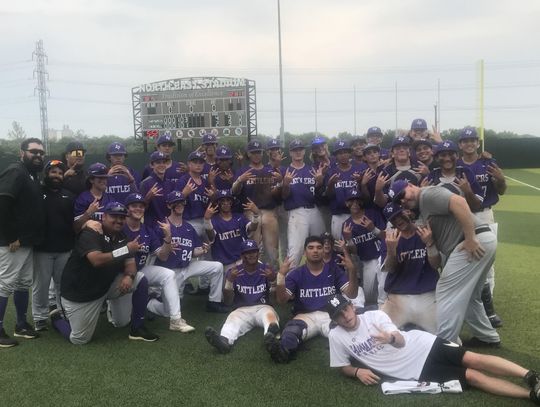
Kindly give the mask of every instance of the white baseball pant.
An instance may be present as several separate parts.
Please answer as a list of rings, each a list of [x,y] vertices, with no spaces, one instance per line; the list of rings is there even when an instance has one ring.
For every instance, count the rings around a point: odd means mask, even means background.
[[[288,256],[291,261],[291,269],[292,269],[298,266],[303,255],[304,247],[304,242],[307,237],[311,235],[315,235],[319,236],[325,231],[323,220],[318,208],[307,208],[301,207],[289,211],[288,236]]]
[[[264,330],[263,334],[266,334],[270,324],[274,323],[279,324],[279,318],[276,312],[272,306],[264,304],[255,305],[240,307],[230,313],[227,318],[221,330],[220,334],[228,339],[229,344],[232,345],[237,339],[256,327],[262,327]]]
[[[208,278],[210,282],[210,287],[209,300],[213,302],[222,302],[223,270],[223,263],[212,261],[202,261],[191,261],[187,268],[174,269],[177,287],[178,287],[179,293],[183,293],[186,280],[192,277],[196,277],[203,276]]]

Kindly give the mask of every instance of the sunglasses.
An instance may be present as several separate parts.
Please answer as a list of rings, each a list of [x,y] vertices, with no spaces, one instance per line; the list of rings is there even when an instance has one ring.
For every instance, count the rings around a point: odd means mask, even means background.
[[[84,150],[74,150],[70,152],[70,156],[73,157],[83,157],[85,154]]]
[[[32,154],[33,155],[39,156],[43,156],[45,155],[45,151],[44,150],[36,149],[28,149],[24,151],[26,151]]]

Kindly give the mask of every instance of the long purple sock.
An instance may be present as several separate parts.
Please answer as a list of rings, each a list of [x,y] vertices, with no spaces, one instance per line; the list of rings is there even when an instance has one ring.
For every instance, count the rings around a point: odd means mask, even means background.
[[[28,289],[24,291],[14,291],[14,295],[13,295],[15,307],[16,308],[17,324],[16,322],[17,327],[22,327],[27,321],[27,313],[29,298],[29,294]]]
[[[8,301],[8,297],[1,297],[0,295],[0,331],[3,327],[3,322],[7,306]]]
[[[131,327],[135,330],[139,328],[143,325],[144,321],[144,317],[148,301],[148,282],[145,276],[140,281],[136,289],[132,295],[132,308]]]
[[[52,320],[51,322],[53,326],[65,339],[70,340],[71,329],[70,325],[68,321],[62,318],[57,318],[59,319]]]

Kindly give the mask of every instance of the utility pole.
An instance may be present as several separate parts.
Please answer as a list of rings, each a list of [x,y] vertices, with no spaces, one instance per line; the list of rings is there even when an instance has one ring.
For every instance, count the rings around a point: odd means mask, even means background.
[[[315,106],[314,104],[315,110],[315,137],[319,136],[318,135],[318,116],[317,97],[317,90],[315,87],[314,98]]]
[[[284,117],[283,94],[283,85],[282,62],[282,58],[281,35],[281,30],[280,7],[280,0],[277,1],[278,19],[278,31],[279,53],[279,70],[280,92],[280,137],[282,144],[284,141]]]
[[[355,136],[358,134],[357,131],[357,119],[356,114],[357,110],[356,103],[356,87],[354,84],[353,89],[353,105],[354,111],[353,115],[354,119],[354,131],[353,135]]]
[[[34,90],[34,94],[38,93],[39,100],[40,116],[42,140],[47,154],[49,153],[48,126],[47,103],[47,98],[49,95],[49,91],[46,82],[49,79],[48,74],[45,68],[45,64],[48,63],[48,58],[43,49],[43,41],[39,40],[36,44],[36,48],[32,55],[32,60],[35,58],[36,65],[33,72],[33,76],[37,79],[37,85]]]

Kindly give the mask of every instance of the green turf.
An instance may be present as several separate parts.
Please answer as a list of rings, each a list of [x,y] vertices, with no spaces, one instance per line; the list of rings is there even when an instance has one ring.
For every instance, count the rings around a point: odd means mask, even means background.
[[[183,302],[184,317],[198,329],[192,335],[169,332],[163,318],[147,324],[163,337],[156,343],[138,343],[127,340],[128,329],[113,329],[102,317],[92,343],[79,347],[69,344],[53,331],[45,332],[42,338],[33,341],[23,340],[20,346],[9,349],[0,349],[0,406],[156,406],[179,405],[213,406],[327,406],[331,405],[446,406],[504,406],[531,405],[526,401],[520,402],[490,395],[474,390],[458,395],[383,396],[378,387],[368,388],[342,376],[328,367],[328,353],[326,341],[321,338],[310,341],[295,361],[287,365],[273,365],[262,346],[262,332],[258,329],[240,339],[230,355],[218,355],[207,343],[203,336],[204,326],[209,325],[219,328],[225,316],[204,312],[204,297],[187,296]],[[495,299],[498,312],[505,321],[500,332],[504,347],[490,352],[540,370],[540,347],[538,323],[540,319],[540,302],[538,292],[540,285],[540,232],[540,192],[510,181],[508,191],[497,207],[496,216],[499,223],[500,244],[497,254]],[[537,186],[539,170],[514,170],[506,172],[512,177]],[[11,303],[4,323],[10,333],[15,322]],[[288,316],[287,306],[279,309],[283,322]]]

